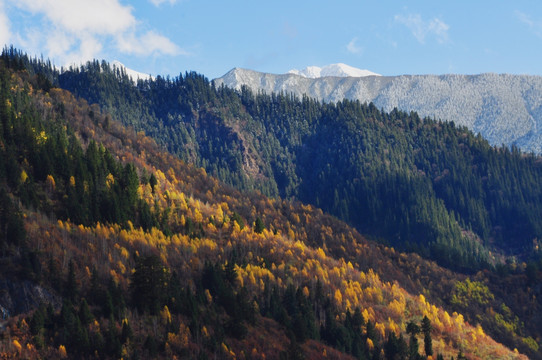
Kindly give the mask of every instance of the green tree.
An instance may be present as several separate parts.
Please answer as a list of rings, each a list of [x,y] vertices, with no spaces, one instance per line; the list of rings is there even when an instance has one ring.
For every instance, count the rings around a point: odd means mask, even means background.
[[[260,217],[257,217],[255,222],[254,231],[254,232],[258,233],[262,233],[263,232],[265,228],[265,224],[264,223],[261,219]]]
[[[408,357],[411,360],[416,360],[420,357],[419,354],[419,343],[417,337],[420,331],[420,327],[413,321],[410,321],[407,325],[406,330],[408,334],[410,334],[409,344]]]
[[[0,190],[0,249],[11,244],[12,245],[19,246],[24,245],[26,234],[21,214],[19,210],[13,203],[6,190],[2,188]]]
[[[79,293],[76,277],[75,270],[75,266],[72,259],[69,262],[68,269],[68,273],[65,282],[64,290],[65,294],[65,297],[69,299],[73,302],[75,302],[78,297],[78,291]]]
[[[149,256],[139,257],[136,261],[135,270],[132,276],[130,287],[132,298],[132,303],[139,309],[143,311],[148,311],[152,314],[157,315],[166,299],[169,276],[169,271],[161,262],[159,257],[155,255]]]
[[[149,184],[151,187],[152,192],[154,195],[155,190],[155,186],[156,186],[158,182],[154,174],[155,173],[151,173],[149,180]]]
[[[422,319],[421,329],[424,334],[424,348],[426,356],[430,356],[433,355],[432,343],[432,339],[431,335],[432,327],[431,322],[427,316],[423,316],[425,317]]]
[[[94,317],[91,312],[87,302],[83,297],[79,310],[79,318],[83,326],[85,327],[91,323],[94,319]]]

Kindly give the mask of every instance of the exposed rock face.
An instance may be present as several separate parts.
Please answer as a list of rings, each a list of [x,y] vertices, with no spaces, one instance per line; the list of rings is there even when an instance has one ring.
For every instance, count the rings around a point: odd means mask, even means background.
[[[42,303],[51,303],[55,308],[59,307],[61,303],[60,298],[42,287],[30,281],[15,281],[4,279],[0,281],[0,321],[16,315],[26,313],[38,307]]]
[[[397,108],[404,111],[417,111],[422,117],[429,116],[437,119],[453,121],[458,125],[466,126],[474,132],[483,135],[492,145],[515,145],[527,152],[542,154],[542,77],[538,76],[500,74],[460,75],[371,76],[359,77],[331,77],[309,78],[293,74],[276,75],[235,68],[222,77],[214,80],[216,86],[225,85],[239,90],[244,84],[255,91],[292,93],[298,96],[306,95],[326,102],[336,102],[345,99],[372,102],[378,107],[388,111]]]

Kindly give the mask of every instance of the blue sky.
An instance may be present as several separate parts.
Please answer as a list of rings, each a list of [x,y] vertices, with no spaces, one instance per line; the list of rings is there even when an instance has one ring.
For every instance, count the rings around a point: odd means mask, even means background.
[[[222,75],[234,67],[244,67],[266,72],[284,73],[293,68],[300,69],[310,65],[321,66],[339,62],[385,75],[458,73],[473,74],[488,72],[542,75],[542,0],[489,1],[464,1],[424,0],[412,1],[314,0],[310,1],[178,0],[0,0],[0,44],[12,44],[28,53],[50,58],[59,66],[94,58],[120,61],[130,68],[154,75],[177,75],[193,69],[212,79]]]

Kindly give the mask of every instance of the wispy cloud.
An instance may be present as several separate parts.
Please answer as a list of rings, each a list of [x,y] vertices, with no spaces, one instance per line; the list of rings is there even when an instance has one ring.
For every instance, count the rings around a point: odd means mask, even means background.
[[[159,53],[167,55],[190,55],[190,53],[180,48],[166,37],[163,36],[153,31],[150,31],[143,35],[144,36],[137,37],[133,34],[129,34],[126,36],[120,36],[117,40],[118,46],[121,51],[125,53],[137,55],[145,55],[149,53]]]
[[[425,44],[427,37],[434,37],[440,43],[444,43],[448,41],[448,35],[449,25],[440,19],[436,17],[430,20],[423,20],[420,14],[410,14],[406,15],[395,15],[394,20],[398,23],[406,26],[412,33],[419,43]]]
[[[173,55],[181,55],[185,53],[181,48],[164,36],[159,34],[152,30],[140,31],[141,23],[133,16],[133,8],[122,4],[117,0],[6,0],[12,5],[10,11],[19,11],[33,15],[40,19],[35,26],[16,30],[14,34],[8,35],[4,42],[16,40],[33,48],[38,47],[44,55],[57,59],[66,64],[83,62],[100,56],[104,48],[111,49],[124,53],[145,56],[158,54]],[[0,40],[5,27],[9,34],[9,22],[2,21],[2,17],[9,18],[0,2]]]
[[[180,0],[150,0],[151,3],[158,7],[162,4],[165,3],[170,3],[172,5],[178,2]]]
[[[346,48],[349,53],[356,54],[360,54],[363,50],[363,48],[361,46],[357,45],[358,38],[356,37],[354,37],[346,46]]]
[[[531,16],[528,15],[520,11],[515,10],[515,14],[516,16],[522,23],[526,24],[535,35],[542,38],[542,21],[540,20],[537,21],[532,19]]]

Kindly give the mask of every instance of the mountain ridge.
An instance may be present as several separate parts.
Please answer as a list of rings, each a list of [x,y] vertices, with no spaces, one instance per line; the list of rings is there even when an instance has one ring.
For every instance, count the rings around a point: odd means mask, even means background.
[[[302,76],[308,78],[335,77],[354,77],[377,76],[381,76],[381,75],[365,69],[361,69],[353,67],[343,63],[335,63],[337,64],[332,64],[321,67],[315,66],[309,66],[301,70],[293,69],[288,71],[288,74],[293,74]]]
[[[466,126],[474,132],[479,133],[493,145],[517,146],[526,152],[542,153],[542,77],[533,75],[518,75],[487,73],[475,75],[446,74],[442,75],[416,75],[352,77],[336,78],[332,77],[311,79],[291,74],[276,75],[243,69],[234,68],[222,77],[213,80],[216,86],[224,85],[239,90],[244,84],[255,91],[262,91],[266,93],[279,92],[291,93],[299,97],[305,95],[324,102],[337,102],[344,99],[372,103],[388,112],[396,108],[405,111],[416,111],[423,117],[452,121],[459,125]]]

